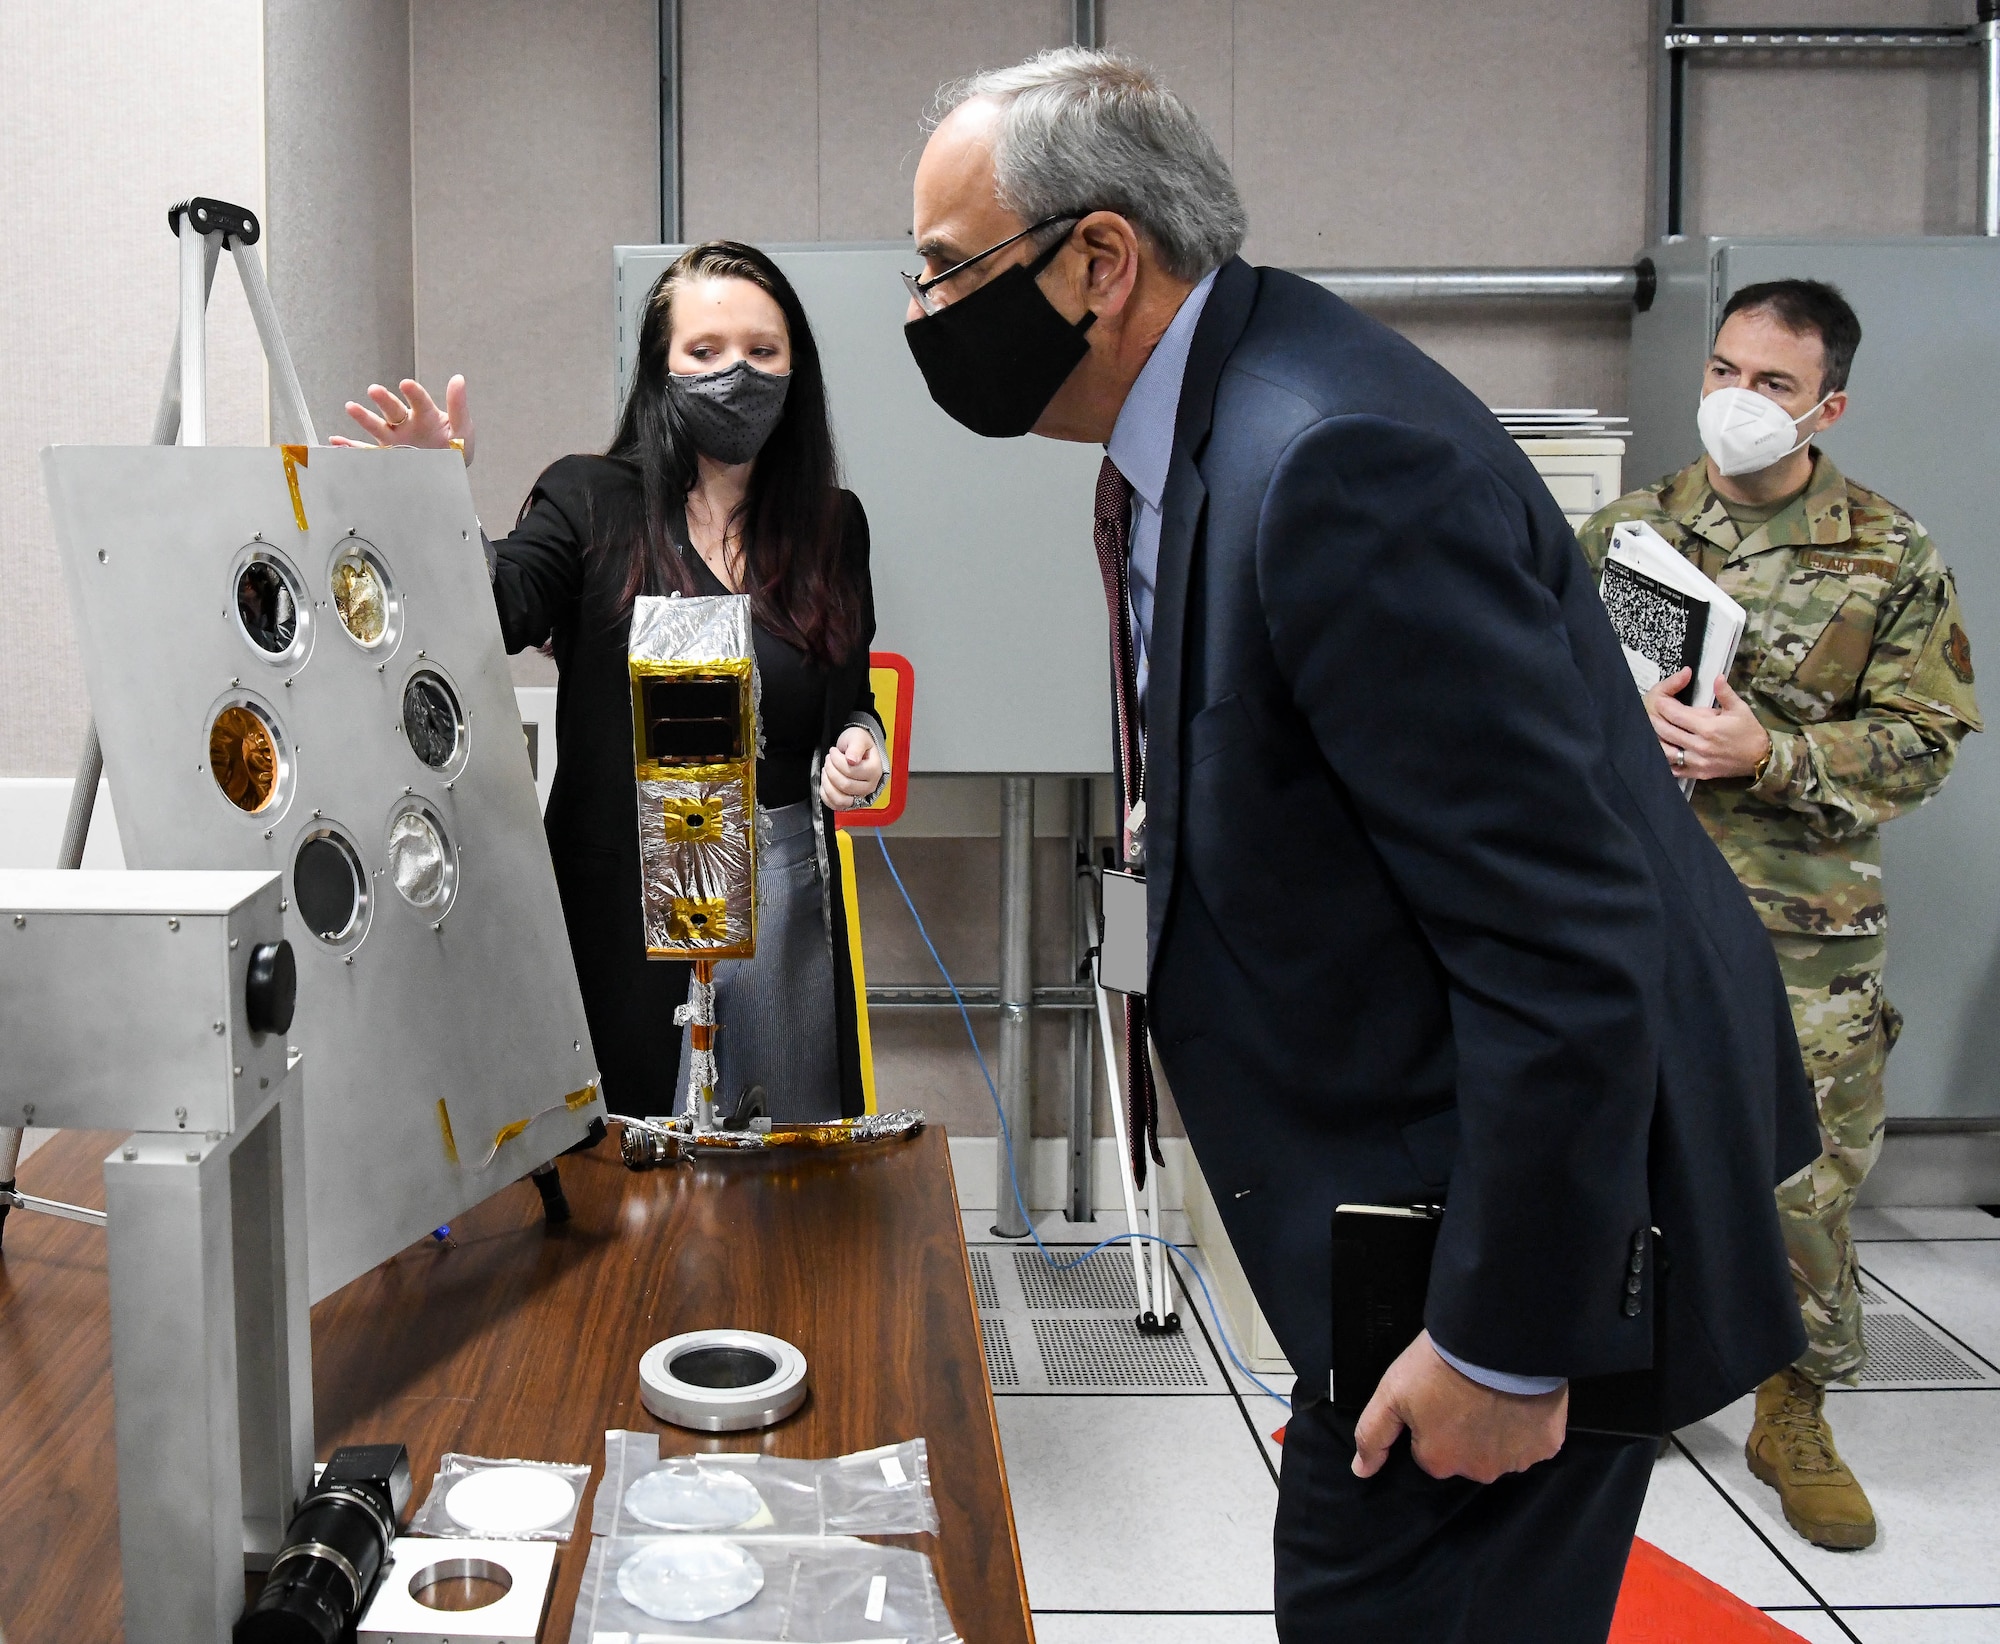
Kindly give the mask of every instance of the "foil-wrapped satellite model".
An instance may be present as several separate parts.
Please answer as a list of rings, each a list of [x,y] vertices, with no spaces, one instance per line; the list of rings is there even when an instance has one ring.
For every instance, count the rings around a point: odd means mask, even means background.
[[[743,596],[642,598],[636,599],[629,640],[644,925],[650,958],[692,961],[689,1001],[675,1015],[688,1028],[691,1052],[688,1111],[670,1120],[625,1120],[624,1161],[635,1168],[681,1160],[694,1151],[734,1151],[878,1141],[916,1132],[923,1115],[906,1111],[832,1124],[775,1127],[761,1118],[742,1130],[723,1127],[715,1111],[715,961],[752,958],[755,951],[757,827],[755,797],[759,689],[748,599]]]
[[[715,1031],[713,968],[717,959],[748,959],[755,953],[756,849],[755,778],[758,686],[748,598],[733,595],[696,598],[643,596],[635,601],[628,651],[632,691],[644,924],[649,958],[693,961],[689,1000],[676,1014],[690,1029],[689,1121],[699,1130],[714,1129]]]

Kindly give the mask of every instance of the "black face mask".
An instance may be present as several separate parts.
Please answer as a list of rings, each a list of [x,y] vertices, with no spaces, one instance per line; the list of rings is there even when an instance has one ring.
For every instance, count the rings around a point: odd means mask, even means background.
[[[667,375],[666,387],[698,449],[718,462],[733,465],[749,462],[759,453],[783,414],[791,375],[764,372],[742,359],[727,368],[697,375]]]
[[[1097,316],[1088,312],[1077,323],[1068,322],[1040,289],[1035,279],[1066,242],[1060,239],[1030,263],[1012,266],[957,302],[905,324],[906,341],[936,404],[955,420],[983,437],[1011,438],[1027,434],[1088,351],[1085,335]]]

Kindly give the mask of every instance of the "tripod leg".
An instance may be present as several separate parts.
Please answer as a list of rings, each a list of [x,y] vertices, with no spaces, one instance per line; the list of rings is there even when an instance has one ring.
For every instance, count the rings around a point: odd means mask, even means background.
[[[206,336],[205,313],[216,253],[220,245],[220,230],[204,236],[189,214],[180,219],[180,318],[178,348],[181,445],[197,446],[206,444],[205,394],[206,372]]]
[[[271,372],[277,398],[305,444],[318,444],[316,433],[256,249],[237,240],[231,242],[231,249]]]
[[[546,1222],[551,1225],[566,1223],[571,1219],[571,1210],[567,1201],[556,1162],[552,1160],[531,1172],[530,1177],[537,1189],[542,1201]]]
[[[161,398],[149,442],[158,445],[174,444],[179,432],[181,412],[180,340],[177,328],[171,351]],[[204,309],[210,293],[220,250],[219,237],[208,241],[204,256],[203,299]]]

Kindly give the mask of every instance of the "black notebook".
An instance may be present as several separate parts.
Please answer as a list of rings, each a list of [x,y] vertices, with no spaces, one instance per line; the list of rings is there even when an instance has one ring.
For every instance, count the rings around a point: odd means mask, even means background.
[[[1334,1212],[1332,1236],[1332,1404],[1344,1415],[1359,1417],[1390,1365],[1423,1330],[1431,1264],[1442,1215],[1440,1207],[1343,1205]],[[1645,1302],[1653,1316],[1655,1350],[1653,1368],[1573,1381],[1570,1387],[1568,1430],[1637,1438],[1657,1438],[1665,1432],[1662,1398],[1660,1323],[1664,1302],[1662,1253],[1656,1231],[1647,1238]]]
[[[1617,559],[1606,560],[1600,586],[1601,596],[1620,644],[1650,661],[1664,680],[1684,668],[1690,669],[1690,682],[1676,697],[1691,706],[1702,674],[1702,655],[1710,608],[1707,600],[1669,585]]]

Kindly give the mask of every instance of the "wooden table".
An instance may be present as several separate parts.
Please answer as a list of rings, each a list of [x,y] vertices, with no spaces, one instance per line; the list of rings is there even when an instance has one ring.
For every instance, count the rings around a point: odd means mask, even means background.
[[[969,1644],[1031,1644],[1032,1632],[944,1134],[932,1128],[911,1141],[840,1152],[741,1157],[637,1174],[623,1169],[612,1142],[561,1163],[574,1221],[549,1230],[531,1184],[512,1185],[455,1224],[453,1246],[414,1245],[313,1308],[314,1392],[319,1456],[346,1442],[403,1441],[421,1490],[443,1451],[589,1463],[602,1475],[604,1430],[620,1427],[661,1432],[663,1452],[760,1448],[779,1456],[826,1457],[916,1436],[927,1438],[941,1534],[896,1540],[931,1553],[955,1624]],[[76,1644],[120,1636],[105,1248],[98,1229],[15,1212],[0,1251],[0,1432],[7,1480],[0,1492],[0,1627],[10,1644]],[[649,1344],[688,1329],[724,1325],[772,1332],[799,1345],[811,1366],[811,1397],[797,1414],[761,1434],[693,1435],[657,1422],[638,1401],[637,1362]],[[22,1190],[101,1206],[101,1162],[120,1137],[78,1131],[58,1136],[20,1168]],[[566,1642],[589,1543],[587,1498],[577,1533],[561,1552],[544,1644]]]

